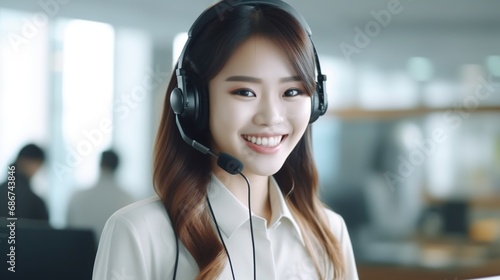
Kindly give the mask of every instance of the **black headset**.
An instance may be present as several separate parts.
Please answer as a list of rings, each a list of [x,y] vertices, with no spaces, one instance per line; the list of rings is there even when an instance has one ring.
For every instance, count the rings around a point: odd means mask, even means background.
[[[190,131],[197,132],[204,131],[208,125],[208,95],[206,91],[207,86],[201,86],[195,82],[195,78],[183,68],[185,55],[190,45],[192,38],[196,37],[203,29],[206,24],[217,17],[223,19],[224,13],[229,12],[236,7],[241,6],[271,6],[285,11],[296,19],[307,33],[311,41],[313,47],[317,72],[316,89],[312,96],[311,103],[311,112],[309,123],[313,123],[315,121],[327,111],[328,103],[325,87],[326,87],[326,75],[322,74],[319,59],[313,42],[311,37],[312,33],[310,28],[304,18],[292,7],[288,4],[280,0],[266,0],[262,1],[248,0],[224,0],[209,8],[202,13],[196,20],[188,32],[188,38],[179,58],[175,71],[177,79],[177,87],[172,90],[170,98],[170,104],[174,113],[180,117],[182,123],[189,124]]]

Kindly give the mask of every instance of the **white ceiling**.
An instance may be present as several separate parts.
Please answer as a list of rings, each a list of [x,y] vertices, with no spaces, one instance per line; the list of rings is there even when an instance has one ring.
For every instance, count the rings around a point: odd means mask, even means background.
[[[379,35],[373,38],[369,46],[363,49],[361,53],[352,57],[354,62],[368,62],[387,67],[397,67],[410,57],[418,55],[430,57],[445,69],[449,69],[464,63],[479,63],[487,55],[500,55],[500,1],[492,0],[473,1],[467,0],[400,0],[401,13],[392,15],[390,24],[382,29]],[[122,26],[138,28],[146,30],[154,37],[157,44],[169,44],[175,34],[187,30],[196,17],[208,6],[216,1],[210,0],[193,0],[177,1],[155,0],[65,0],[67,4],[61,4],[57,16],[86,19],[111,23],[117,27]],[[342,42],[353,44],[355,26],[363,29],[366,24],[374,19],[370,12],[385,9],[395,0],[350,1],[346,0],[287,0],[291,4],[298,9],[304,16],[313,30],[313,37],[320,53],[342,56],[342,52],[339,46]],[[33,12],[44,11],[37,1],[0,0],[0,7],[19,9]]]
[[[58,0],[68,2],[67,4],[61,4],[58,15],[91,19],[126,25],[143,27],[158,32],[162,30],[167,33],[173,29],[187,29],[195,18],[208,6],[216,1],[210,0],[187,0],[183,1],[151,0]],[[468,27],[475,26],[479,27],[484,26],[500,27],[500,1],[494,0],[471,1],[467,0],[425,0],[421,1],[401,0],[400,5],[402,12],[394,16],[394,23],[401,27],[410,28],[420,28],[422,24],[429,26],[457,26]],[[298,9],[308,21],[313,30],[348,29],[357,25],[361,25],[373,19],[369,11],[385,10],[390,3],[399,0],[371,0],[361,1],[339,0],[288,0],[287,2]],[[0,7],[8,7],[32,11],[42,11],[42,7],[35,1],[0,0]],[[52,2],[57,0],[41,0],[41,2]]]

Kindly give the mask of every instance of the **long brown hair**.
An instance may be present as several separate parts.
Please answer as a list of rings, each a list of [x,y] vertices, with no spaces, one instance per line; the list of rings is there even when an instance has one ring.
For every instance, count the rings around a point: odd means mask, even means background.
[[[165,97],[163,112],[154,150],[154,172],[153,177],[155,188],[169,215],[173,228],[179,239],[196,261],[199,268],[197,279],[215,279],[223,270],[227,256],[218,237],[213,229],[206,202],[207,189],[211,174],[210,158],[185,144],[181,138],[175,123],[175,116],[170,107],[170,93],[178,84],[173,72]],[[312,94],[315,89],[315,64],[312,44],[306,32],[296,19],[283,10],[264,5],[259,7],[238,6],[225,13],[223,18],[217,18],[207,23],[198,37],[193,39],[184,61],[184,66],[192,79],[207,90],[209,81],[221,70],[235,49],[251,36],[259,35],[273,41],[283,48],[298,75],[302,80],[307,91]],[[318,176],[312,155],[310,126],[285,162],[283,166],[274,176],[284,194],[289,194],[286,198],[288,204],[299,224],[305,240],[307,249],[315,264],[318,274],[322,279],[329,278],[342,279],[345,271],[342,254],[338,240],[332,234],[322,205],[317,196],[318,188]],[[210,143],[210,131],[206,130],[190,136],[202,143]],[[335,274],[330,274],[333,265]]]

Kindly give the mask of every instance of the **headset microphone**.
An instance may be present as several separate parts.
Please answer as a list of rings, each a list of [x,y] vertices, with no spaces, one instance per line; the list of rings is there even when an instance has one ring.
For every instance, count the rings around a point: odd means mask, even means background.
[[[178,114],[176,114],[176,123],[182,138],[187,144],[204,154],[208,154],[216,158],[217,158],[217,162],[218,166],[225,170],[227,172],[234,175],[240,173],[243,168],[243,164],[239,160],[232,156],[226,153],[214,154],[209,148],[198,142],[192,139],[186,135],[180,123]]]

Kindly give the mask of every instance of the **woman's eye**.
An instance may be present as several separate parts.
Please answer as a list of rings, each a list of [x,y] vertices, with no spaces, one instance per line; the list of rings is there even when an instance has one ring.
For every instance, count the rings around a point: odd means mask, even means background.
[[[232,92],[233,94],[240,95],[246,97],[254,97],[256,96],[254,92],[248,89],[238,89],[240,90],[236,90]]]
[[[304,92],[302,90],[298,89],[290,89],[286,91],[285,90],[284,96],[289,97],[298,96],[296,95],[300,95]]]

